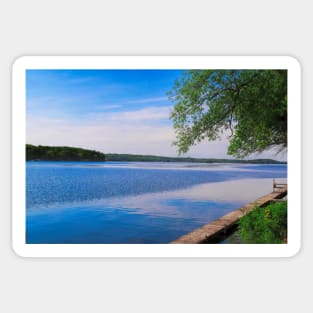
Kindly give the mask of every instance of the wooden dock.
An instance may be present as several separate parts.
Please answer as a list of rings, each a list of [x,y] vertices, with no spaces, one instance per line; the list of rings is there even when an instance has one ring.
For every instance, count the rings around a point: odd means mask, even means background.
[[[273,192],[259,198],[255,201],[246,205],[239,209],[233,211],[225,215],[220,218],[209,223],[187,234],[180,237],[174,241],[170,242],[173,244],[194,244],[207,243],[215,240],[213,239],[217,237],[228,232],[238,221],[241,217],[250,212],[257,206],[262,207],[278,199],[281,199],[287,195],[287,184],[277,184],[273,179]]]

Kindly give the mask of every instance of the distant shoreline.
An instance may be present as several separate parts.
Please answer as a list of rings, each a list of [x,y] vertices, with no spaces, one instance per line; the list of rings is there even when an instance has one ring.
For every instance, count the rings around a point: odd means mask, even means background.
[[[61,146],[37,146],[26,144],[26,161],[46,161],[69,162],[178,162],[201,163],[225,163],[234,164],[232,163],[241,164],[287,164],[287,162],[270,159],[252,159],[248,160],[228,159],[206,158],[177,157],[173,157],[150,155],[123,154],[107,153],[107,154],[97,151],[73,147]]]

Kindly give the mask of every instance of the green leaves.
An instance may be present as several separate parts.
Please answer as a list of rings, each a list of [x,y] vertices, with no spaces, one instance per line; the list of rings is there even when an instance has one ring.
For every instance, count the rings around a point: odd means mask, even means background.
[[[283,241],[287,239],[287,201],[270,204],[264,208],[256,208],[250,213],[241,218],[239,222],[239,232],[241,239],[243,243],[264,244],[272,244],[285,242]]]
[[[237,157],[242,157],[254,152],[260,152],[273,146],[287,147],[287,70],[192,70],[184,73],[181,79],[176,82],[173,88],[168,94],[170,100],[175,104],[171,116],[177,139],[174,144],[178,147],[179,154],[187,152],[191,146],[205,139],[212,140],[218,139],[225,130],[231,137],[228,153]]]

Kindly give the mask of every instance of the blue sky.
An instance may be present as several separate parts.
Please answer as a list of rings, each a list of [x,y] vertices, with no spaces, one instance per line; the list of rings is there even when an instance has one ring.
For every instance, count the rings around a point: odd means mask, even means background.
[[[125,153],[176,156],[176,148],[171,144],[175,139],[174,131],[169,116],[172,106],[166,94],[173,86],[175,79],[180,78],[181,70],[27,70],[26,80],[27,98],[26,104],[27,120],[27,143],[38,145],[51,145],[58,146],[65,145],[93,149],[107,153]],[[227,139],[223,137],[221,141],[202,143],[192,148],[185,156],[202,157],[227,157]],[[278,158],[274,154],[268,153],[256,157],[267,157]]]

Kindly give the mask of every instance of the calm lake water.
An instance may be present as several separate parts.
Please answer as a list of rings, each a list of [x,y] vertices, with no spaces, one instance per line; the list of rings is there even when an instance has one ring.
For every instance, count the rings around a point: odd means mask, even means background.
[[[287,165],[256,165],[179,163],[93,162],[26,162],[26,243],[70,243],[87,244],[110,243],[167,243],[190,231],[272,191],[272,179],[276,178],[278,182],[286,182],[287,172]]]

